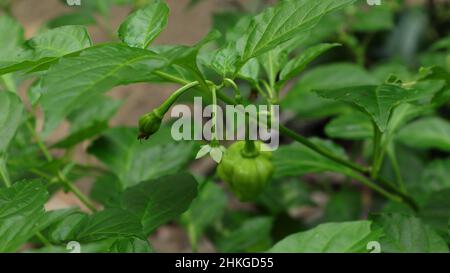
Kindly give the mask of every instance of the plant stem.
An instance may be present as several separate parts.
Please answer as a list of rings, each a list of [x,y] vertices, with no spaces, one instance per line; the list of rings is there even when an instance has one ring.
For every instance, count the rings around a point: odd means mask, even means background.
[[[0,158],[0,174],[7,188],[11,186],[12,185],[8,171],[6,167],[6,161],[4,155],[1,155]]]
[[[51,243],[41,234],[43,233],[37,232],[35,235],[42,243],[45,246],[51,246]]]
[[[59,171],[58,173],[58,177],[63,184],[73,193],[74,193],[81,202],[92,211],[94,212],[98,211],[97,210],[95,206],[91,200],[85,195],[72,183]]]
[[[361,174],[357,176],[363,184],[369,186],[376,191],[394,201],[401,202],[403,201],[417,211],[417,206],[414,200],[394,187],[389,183],[377,175],[376,179],[387,187],[389,191],[396,193],[394,194],[390,193],[377,185],[365,177],[371,175],[370,170],[348,160],[338,157],[327,150],[315,144],[304,137],[284,126],[280,125],[279,129],[280,133],[302,144],[325,157],[351,169]],[[155,74],[167,80],[185,85],[189,83],[189,81],[183,79],[161,71],[156,71]],[[219,99],[230,105],[237,105],[236,101],[222,93],[218,93],[217,95]]]
[[[36,143],[44,155],[44,156],[48,162],[49,160],[49,162],[53,160],[53,158],[49,151],[38,135],[33,127],[29,121],[26,121],[26,125],[29,131],[36,142]]]
[[[191,88],[199,85],[199,81],[195,81],[186,84],[172,93],[168,99],[159,107],[158,106],[157,112],[162,116],[166,113],[179,97]]]
[[[396,176],[397,183],[399,187],[402,192],[407,193],[407,190],[403,180],[403,178],[401,174],[400,169],[398,162],[397,157],[395,153],[395,148],[393,144],[392,145],[388,150],[388,155],[389,157]]]
[[[57,176],[58,180],[66,186],[70,191],[76,195],[78,199],[92,211],[95,212],[97,211],[93,202],[78,189],[73,183],[69,181],[63,173],[59,170],[58,169]],[[34,129],[29,121],[28,122],[27,120],[26,125],[28,129],[32,135],[38,146],[40,148],[46,159],[49,162],[53,161],[53,157]]]
[[[380,168],[382,160],[381,159],[381,142],[382,134],[377,125],[374,121],[373,124],[373,129],[374,133],[373,142],[373,154],[372,167],[371,176],[374,180],[377,176]]]
[[[387,191],[371,181],[371,180],[361,175],[356,174],[352,174],[354,175],[350,175],[368,187],[389,199],[396,202],[402,202],[403,200],[402,198],[398,196]]]

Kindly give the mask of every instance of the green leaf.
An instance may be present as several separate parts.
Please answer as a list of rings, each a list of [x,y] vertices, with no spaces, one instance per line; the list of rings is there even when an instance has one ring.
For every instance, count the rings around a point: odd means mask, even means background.
[[[417,184],[424,192],[428,192],[430,193],[436,191],[440,191],[450,187],[450,158],[445,159],[435,160],[426,166],[421,175],[420,183]]]
[[[266,208],[272,212],[272,214],[280,214],[290,209],[311,204],[310,197],[310,191],[308,185],[302,181],[300,181],[296,178],[287,178],[289,179],[284,179],[273,181],[265,191],[258,199],[258,203],[262,204]]]
[[[382,228],[384,235],[380,238],[381,250],[382,252],[391,253],[434,253],[441,252],[448,253],[449,249],[445,241],[430,227],[426,225],[417,217],[398,214],[382,214],[373,216],[374,223]]]
[[[169,8],[164,0],[153,0],[152,2],[143,8],[139,9],[130,15],[121,25],[119,29],[119,38],[129,46],[141,48],[147,48],[152,41],[156,38],[165,27],[167,25],[169,13]]]
[[[273,161],[275,168],[274,178],[279,178],[289,176],[297,176],[309,173],[317,173],[330,171],[351,175],[353,171],[321,155],[309,148],[299,143],[294,143],[292,144],[282,146],[273,153]],[[311,141],[317,145],[342,158],[346,158],[347,157],[343,149],[339,147],[330,141],[313,138]]]
[[[269,82],[270,86],[274,86],[280,71],[286,64],[288,60],[288,50],[286,50],[283,44],[261,55],[257,58],[261,64],[265,71]]]
[[[24,110],[24,107],[19,97],[15,94],[11,92],[5,91],[7,92],[0,92],[0,110],[1,108],[0,117],[0,154],[5,152],[16,132],[18,128],[21,123]]]
[[[79,241],[91,241],[117,237],[131,237],[144,238],[142,231],[142,226],[139,218],[128,211],[120,209],[108,209],[96,213],[87,217],[83,222],[75,238]]]
[[[167,63],[172,65],[165,69],[172,69],[182,68],[182,70],[186,70],[190,73],[192,73],[193,77],[201,82],[204,81],[203,73],[200,70],[197,61],[200,49],[207,44],[217,39],[221,36],[220,31],[212,30],[201,40],[193,46],[186,46],[182,45],[174,46],[163,46],[153,47],[152,49],[160,55],[164,57]]]
[[[350,190],[344,188],[338,192],[331,195],[331,196],[325,207],[324,214],[322,221],[325,222],[337,222],[350,221],[355,220],[359,218],[361,214],[362,204],[361,196],[360,192]]]
[[[227,197],[224,191],[218,186],[211,181],[204,181],[205,184],[199,186],[200,188],[198,196],[193,201],[189,209],[182,215],[181,219],[185,226],[192,246],[195,249],[201,236],[202,236],[206,229],[218,219],[222,216],[226,208],[227,202]]]
[[[121,237],[116,238],[107,239],[86,243],[81,244],[80,252],[83,253],[149,253],[153,252],[153,251],[147,240],[135,238]],[[37,249],[28,250],[25,252],[38,253],[71,253],[72,249],[68,249],[66,245],[64,246],[55,246],[51,245],[53,246],[44,247]]]
[[[0,16],[0,39],[2,42],[0,45],[0,67],[4,65],[4,63],[9,62],[12,56],[16,55],[24,39],[24,31],[21,25],[17,21],[12,18],[8,16]]]
[[[88,151],[95,156],[101,161],[119,178],[123,189],[137,184],[142,181],[159,177],[170,174],[175,173],[185,166],[193,156],[194,150],[194,142],[177,142],[172,139],[170,133],[170,128],[164,127],[154,135],[147,141],[141,143],[137,140],[138,132],[136,129],[128,128],[113,128],[108,130],[98,139],[91,146]]]
[[[367,116],[360,112],[355,111],[340,116],[335,118],[326,125],[325,129],[325,133],[330,137],[335,138],[355,140],[360,140],[369,138],[373,136],[373,128],[372,124],[370,120]]]
[[[189,174],[181,172],[173,175],[164,177],[139,183],[139,184],[126,190],[123,196],[123,203],[125,208],[139,217],[143,226],[144,233],[148,235],[159,226],[181,214],[188,209],[192,201],[197,196],[197,183],[194,177]]]
[[[305,0],[290,0],[283,1],[273,7],[268,8],[258,15],[254,17],[246,33],[241,39],[240,43],[241,51],[241,63],[243,64],[252,58],[260,55],[293,38],[309,31],[318,24],[321,18],[328,13],[352,4],[355,0],[325,0],[321,1]]]
[[[108,120],[114,115],[121,105],[122,101],[115,100],[105,96],[100,95],[91,100],[68,116],[68,120],[71,122],[70,134],[63,139],[54,144],[53,147],[60,148],[66,148],[71,147],[87,139],[89,139],[99,134],[108,128]]]
[[[232,231],[227,235],[219,240],[217,244],[218,249],[222,252],[257,252],[266,250],[271,244],[271,239],[270,234],[272,227],[273,223],[273,219],[270,217],[258,217],[247,220],[240,227]]]
[[[276,244],[268,252],[297,253],[364,253],[368,252],[367,248],[367,244],[371,241],[377,240],[379,236],[379,232],[371,230],[371,221],[355,221],[353,222],[329,223],[320,225],[310,230],[293,234],[285,238]]]
[[[16,71],[27,69],[34,71],[38,71],[44,68],[46,69],[49,64],[55,61],[60,57],[92,46],[92,42],[85,27],[81,26],[65,26],[49,30],[38,35],[25,43],[21,49],[14,55],[9,57],[9,60],[13,60],[12,62],[2,65],[0,62],[0,75]]]
[[[378,84],[379,81],[357,65],[346,63],[336,63],[317,67],[305,73],[302,77],[281,102],[281,106],[295,112],[298,116],[305,117],[322,117],[342,112],[347,109],[346,105],[342,103],[322,98],[315,93],[310,91],[321,89],[331,89],[362,85],[371,85]]]
[[[92,13],[82,11],[80,12],[75,12],[63,14],[56,17],[52,19],[46,23],[49,28],[55,28],[68,25],[83,25],[87,26],[89,25],[93,25],[97,22]]]
[[[75,239],[84,221],[87,221],[88,215],[79,211],[76,211],[65,217],[58,222],[51,225],[49,227],[45,232],[49,240],[53,243],[63,243]]]
[[[95,181],[91,190],[90,194],[93,199],[101,203],[106,207],[116,207],[120,205],[121,201],[122,185],[120,181],[117,176],[111,173],[107,173],[98,177]]]
[[[98,95],[105,92],[118,85],[145,81],[148,76],[156,69],[161,68],[165,63],[163,59],[156,54],[150,51],[136,48],[132,48],[125,45],[112,43],[92,47],[80,52],[79,54],[66,56],[60,59],[58,63],[52,66],[42,79],[41,85],[42,89],[41,104],[45,114],[45,123],[44,132],[45,136],[58,126],[61,121],[76,109],[88,102]]]
[[[361,7],[357,9],[352,22],[351,26],[354,31],[365,32],[374,32],[393,29],[394,25],[394,15],[391,9],[388,5],[379,5],[377,6],[373,6],[367,9],[361,8]]]
[[[439,117],[424,117],[405,126],[399,131],[397,136],[397,140],[404,144],[414,148],[423,149],[437,149],[445,151],[450,151],[450,122]]]
[[[358,107],[372,119],[377,125],[380,131],[383,132],[386,130],[392,112],[395,107],[409,98],[414,92],[406,90],[396,85],[387,84],[383,84],[379,86],[360,86],[337,89],[319,90],[315,91],[322,97],[350,103]]]
[[[422,204],[419,213],[419,217],[423,219],[426,223],[432,226],[439,234],[445,238],[447,242],[450,242],[450,234],[448,234],[448,224],[450,217],[450,199],[448,198],[450,195],[450,187],[442,190],[433,192],[429,195],[427,200]]]
[[[307,49],[299,55],[288,62],[282,69],[279,77],[282,82],[289,80],[296,76],[306,68],[306,66],[322,54],[334,47],[341,46],[337,43],[329,44],[324,43],[326,44],[321,44],[311,47]]]
[[[48,193],[45,186],[39,181],[22,181],[14,184],[12,187],[0,189],[0,252],[11,252],[15,251],[38,231],[41,226],[40,223],[45,217],[44,205],[48,198]]]

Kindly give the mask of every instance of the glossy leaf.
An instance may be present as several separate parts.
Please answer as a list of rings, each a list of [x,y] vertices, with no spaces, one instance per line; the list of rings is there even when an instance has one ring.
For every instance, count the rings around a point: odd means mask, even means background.
[[[358,112],[350,112],[352,113],[344,114],[335,118],[327,124],[325,128],[325,132],[328,136],[333,138],[350,139],[358,140],[365,139],[372,137],[373,133],[373,128],[372,124],[370,120],[367,116],[362,113]]]
[[[426,225],[417,217],[398,214],[383,214],[374,216],[374,224],[381,226],[383,230],[383,235],[380,239],[381,251],[387,253],[391,252],[398,253],[434,253],[441,252],[448,253],[449,249],[446,243],[431,227]]]
[[[425,117],[411,123],[406,126],[400,130],[397,136],[398,141],[403,143],[414,148],[423,149],[437,149],[445,151],[450,151],[450,122],[441,118],[437,117]]]
[[[169,12],[169,8],[164,0],[153,0],[150,4],[132,13],[121,25],[119,29],[119,36],[121,40],[130,46],[146,49],[152,41],[156,38],[165,27],[167,25]]]
[[[299,117],[322,117],[342,112],[347,109],[347,105],[343,103],[322,98],[312,91],[320,89],[329,89],[342,88],[361,85],[371,85],[378,84],[379,81],[357,65],[346,63],[337,63],[317,67],[305,73],[295,86],[293,87],[282,101],[281,106],[296,113]]]
[[[331,171],[346,174],[352,174],[352,171],[348,168],[341,165],[321,155],[307,147],[299,143],[293,143],[293,144],[282,146],[273,153],[273,161],[275,168],[274,178],[278,178],[288,176],[298,176],[307,173],[317,173]],[[346,158],[344,150],[329,141],[318,139],[311,139],[311,141],[339,157]]]
[[[0,189],[0,252],[10,252],[15,251],[23,244],[33,236],[35,232],[39,230],[40,223],[45,217],[44,205],[48,198],[48,193],[45,186],[39,181],[21,181],[14,184],[12,187]]]
[[[89,216],[83,221],[79,230],[76,234],[76,239],[80,241],[90,241],[103,239],[117,237],[131,237],[144,238],[142,231],[142,226],[138,217],[128,211],[120,209],[107,209]]]
[[[95,141],[89,149],[89,152],[95,156],[101,161],[119,178],[123,189],[137,184],[143,181],[159,177],[177,172],[188,163],[189,159],[193,158],[194,146],[193,142],[177,142],[171,139],[169,128],[163,128],[147,141],[141,143],[137,138],[138,134],[136,129],[119,127],[107,130],[102,137]]]
[[[123,102],[120,101],[111,99],[111,98],[100,95],[91,100],[68,116],[68,120],[71,122],[70,134],[52,146],[59,148],[66,148],[71,147],[85,140],[93,137],[99,134],[108,128],[108,121],[116,112]]]
[[[322,54],[334,47],[340,46],[340,44],[333,43],[335,44],[320,44],[309,48],[293,59],[288,62],[282,69],[279,77],[281,81],[286,81],[296,76],[306,68],[306,66]]]
[[[13,57],[13,62],[5,65],[0,65],[0,75],[20,70],[28,69],[29,70],[41,70],[40,67],[44,67],[57,60],[57,58],[92,46],[92,42],[85,27],[81,26],[65,26],[46,31],[27,41],[16,53]]]
[[[142,182],[135,186],[127,189],[124,194],[123,201],[124,207],[131,212],[139,217],[143,226],[144,233],[148,235],[158,227],[163,224],[186,211],[197,194],[197,183],[194,177],[186,173],[180,173],[170,176],[161,177],[157,179]]]
[[[93,47],[85,50],[76,55],[63,57],[56,65],[52,66],[42,79],[41,85],[42,89],[41,104],[45,114],[45,134],[49,133],[58,126],[61,121],[75,110],[92,99],[94,97],[109,90],[118,85],[144,81],[150,75],[152,71],[163,66],[165,62],[156,54],[150,51],[130,47],[120,44],[105,44]]]
[[[5,91],[7,92],[0,92],[0,149],[0,154],[4,152],[7,148],[10,142],[14,136],[22,121],[24,107],[19,97],[15,94],[11,92]]]
[[[307,32],[317,25],[322,17],[326,14],[352,4],[355,0],[326,0],[322,1],[304,0],[289,0],[281,2],[275,6],[265,10],[260,14],[254,17],[246,33],[242,38],[240,42],[241,50],[241,60],[242,64],[254,57],[258,56],[295,37]]]
[[[367,244],[371,241],[377,240],[379,236],[379,232],[371,230],[371,221],[355,221],[353,222],[329,223],[320,225],[310,230],[304,232],[300,232],[289,236],[274,245],[274,247],[269,250],[269,252],[296,253],[352,253],[356,252],[363,253],[368,253]]]
[[[384,132],[388,125],[389,119],[394,107],[405,101],[414,94],[414,92],[406,90],[398,86],[389,84],[383,84],[379,86],[359,86],[346,88],[322,90],[315,91],[322,97],[350,103],[361,109],[370,116],[372,120],[376,123],[380,131]]]

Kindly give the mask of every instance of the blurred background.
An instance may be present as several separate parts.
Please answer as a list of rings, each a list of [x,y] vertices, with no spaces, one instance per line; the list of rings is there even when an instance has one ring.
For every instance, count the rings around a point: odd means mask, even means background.
[[[382,30],[381,35],[377,32],[371,36],[367,55],[370,56],[363,65],[367,67],[383,58],[398,59],[400,63],[407,64],[413,71],[426,62],[418,52],[430,45],[429,41],[445,36],[449,29],[449,10],[441,10],[446,5],[439,5],[440,10],[435,10],[436,3],[450,3],[446,0],[437,1],[409,0],[393,2],[403,2],[396,9],[396,14],[393,18],[394,25]],[[141,5],[140,1],[110,1],[91,9],[86,6],[98,1],[81,0],[81,7],[68,6],[66,1],[52,0],[18,0],[0,1],[4,9],[0,13],[9,13],[19,21],[24,28],[26,38],[30,38],[44,29],[58,26],[62,24],[86,24],[94,44],[118,39],[116,33],[118,26],[135,7]],[[214,26],[220,26],[223,18],[229,18],[223,15],[229,12],[254,13],[277,1],[259,0],[166,0],[171,10],[168,26],[156,40],[154,44],[194,44],[203,37]],[[115,98],[124,99],[124,103],[112,121],[112,125],[136,125],[138,117],[160,104],[176,87],[175,85],[136,84],[115,88],[107,94]],[[166,225],[158,230],[150,240],[153,247],[160,252],[191,251],[186,232],[176,225]],[[319,191],[312,193],[312,198],[318,206],[304,205],[291,212],[313,222],[324,214],[324,207],[327,202],[327,196]],[[82,206],[72,195],[61,192],[54,196],[48,205],[50,209],[69,207],[75,204]],[[318,128],[322,128],[325,122],[320,119],[311,121],[309,119],[306,126],[304,122],[290,122],[289,126],[298,129],[306,135],[316,135]],[[193,167],[194,171],[200,174],[211,170],[210,162],[196,162]],[[93,163],[93,157],[88,157],[84,151],[85,147],[80,147],[76,155],[78,161]],[[214,248],[208,240],[204,239],[199,243],[199,252],[214,252]],[[58,139],[68,132],[67,124],[60,127],[50,138]],[[21,95],[26,100],[26,93],[31,82],[22,86]],[[350,52],[343,52],[344,59],[356,62]],[[386,23],[382,13],[379,17],[372,17],[381,24]],[[82,185],[86,191],[92,181],[85,181]],[[382,4],[392,0],[381,0]],[[363,9],[369,9],[368,5],[363,5]],[[283,119],[289,122],[289,115]],[[237,204],[230,205],[244,206],[241,203]],[[384,38],[389,36],[397,39]],[[355,35],[359,39],[365,38]],[[433,59],[431,55],[425,57]]]

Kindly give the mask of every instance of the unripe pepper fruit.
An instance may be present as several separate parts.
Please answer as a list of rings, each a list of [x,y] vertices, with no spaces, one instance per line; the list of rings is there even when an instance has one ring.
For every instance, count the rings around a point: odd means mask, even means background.
[[[253,147],[248,147],[251,142],[247,141],[238,141],[230,146],[225,153],[218,167],[217,172],[220,178],[229,185],[231,190],[240,201],[249,201],[253,200],[263,192],[271,180],[274,169],[271,159],[271,152],[265,151],[261,151],[261,142],[257,141],[253,141]]]

